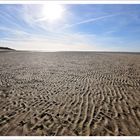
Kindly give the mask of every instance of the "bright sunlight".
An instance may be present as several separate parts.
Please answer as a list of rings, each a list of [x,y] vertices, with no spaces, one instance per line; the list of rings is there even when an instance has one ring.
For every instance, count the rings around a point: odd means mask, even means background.
[[[46,4],[48,5],[43,5],[42,10],[43,20],[47,20],[48,22],[52,22],[62,18],[64,11],[64,7],[62,5],[58,4]]]

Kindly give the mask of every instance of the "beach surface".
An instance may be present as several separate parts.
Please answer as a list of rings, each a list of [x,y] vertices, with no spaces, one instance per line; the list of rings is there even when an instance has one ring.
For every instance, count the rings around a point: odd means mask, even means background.
[[[13,51],[9,52],[0,52],[0,136],[26,136],[24,135],[32,136],[39,136],[43,135],[50,136],[54,135],[57,136],[140,136],[140,53],[122,53],[76,52],[20,52]]]

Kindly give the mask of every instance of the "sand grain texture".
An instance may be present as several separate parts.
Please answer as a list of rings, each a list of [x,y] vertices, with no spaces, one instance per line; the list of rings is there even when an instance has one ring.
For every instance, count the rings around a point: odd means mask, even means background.
[[[114,53],[72,52],[46,53],[40,52],[7,52],[5,53],[1,52],[0,55],[0,135],[20,135],[18,136],[27,135],[33,136],[42,135],[50,136],[54,135],[59,136],[83,136],[87,135],[94,136],[127,136],[131,135],[135,136],[140,135],[140,54]]]

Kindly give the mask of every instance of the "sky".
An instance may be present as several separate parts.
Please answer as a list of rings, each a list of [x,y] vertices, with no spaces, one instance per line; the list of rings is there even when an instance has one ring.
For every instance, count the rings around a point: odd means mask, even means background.
[[[36,4],[0,4],[0,46],[4,46],[12,48],[19,50],[25,50],[48,51],[113,51],[136,52],[140,52],[140,4],[133,5],[135,4],[113,4],[115,5],[109,4],[63,4],[59,5],[55,4],[49,4],[44,5]]]

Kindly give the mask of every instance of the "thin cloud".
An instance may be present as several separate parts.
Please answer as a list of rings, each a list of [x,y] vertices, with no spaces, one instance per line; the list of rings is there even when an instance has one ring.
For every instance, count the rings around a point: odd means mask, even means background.
[[[111,17],[113,17],[118,15],[120,14],[115,14],[111,15],[108,15],[95,18],[91,18],[86,20],[83,20],[83,21],[72,24],[68,24],[64,27],[63,28],[63,29],[67,28],[71,28],[71,27],[83,24],[92,22],[97,21]]]

